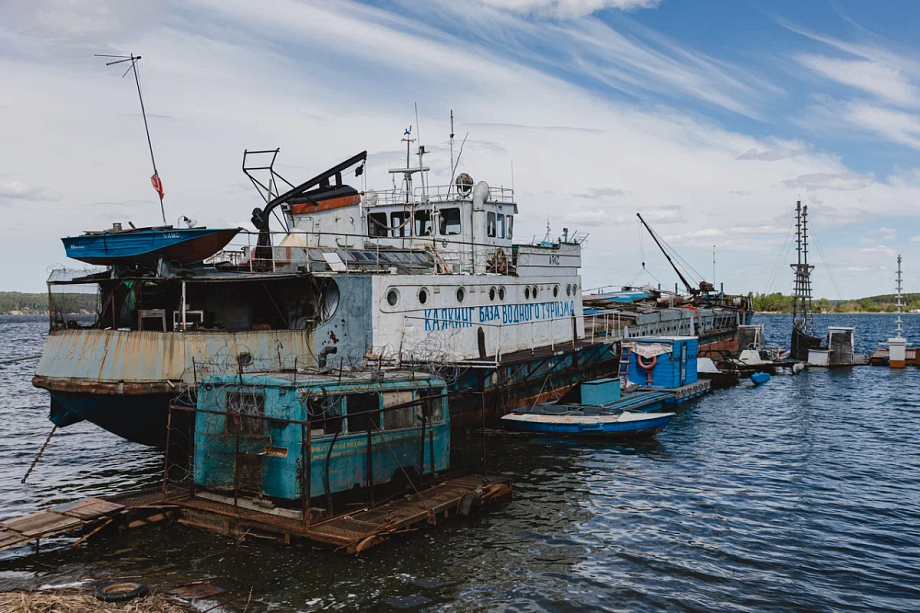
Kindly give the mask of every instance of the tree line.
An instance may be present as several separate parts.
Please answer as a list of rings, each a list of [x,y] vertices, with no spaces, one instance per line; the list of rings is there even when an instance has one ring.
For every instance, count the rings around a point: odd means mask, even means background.
[[[46,314],[48,310],[48,295],[43,293],[0,292],[0,314],[20,313],[37,314]],[[75,313],[96,313],[98,306],[98,295],[94,293],[71,293],[54,293],[54,308],[68,314]]]
[[[868,313],[897,312],[896,295],[881,295],[859,299],[833,301],[823,298],[813,301],[812,305],[815,312],[838,313],[867,312]],[[755,311],[762,312],[792,313],[793,296],[780,293],[748,293]],[[920,294],[903,294],[902,299],[902,311],[920,310]]]

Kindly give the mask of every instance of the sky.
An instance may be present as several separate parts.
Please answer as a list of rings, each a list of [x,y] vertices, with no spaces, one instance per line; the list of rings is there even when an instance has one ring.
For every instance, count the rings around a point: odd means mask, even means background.
[[[903,255],[905,291],[920,291],[920,58],[913,25],[920,20],[920,3],[905,0],[870,3],[854,0],[434,0],[412,1],[209,0],[112,2],[99,0],[11,0],[0,9],[0,290],[42,291],[50,267],[82,265],[66,258],[59,238],[130,221],[139,226],[161,222],[134,82],[93,54],[139,54],[141,82],[170,224],[184,214],[209,226],[249,226],[250,211],[263,202],[241,170],[243,149],[281,149],[275,169],[295,184],[365,149],[369,154],[364,187],[390,188],[388,170],[406,151],[400,139],[408,125],[428,151],[432,186],[450,181],[449,115],[454,112],[457,141],[467,138],[458,169],[494,186],[514,186],[520,213],[514,223],[518,241],[574,233],[586,236],[582,271],[584,288],[651,283],[671,288],[678,278],[636,221],[637,211],[699,275],[732,293],[792,291],[794,204],[808,205],[813,233],[814,296],[841,299],[893,292],[897,254]]]

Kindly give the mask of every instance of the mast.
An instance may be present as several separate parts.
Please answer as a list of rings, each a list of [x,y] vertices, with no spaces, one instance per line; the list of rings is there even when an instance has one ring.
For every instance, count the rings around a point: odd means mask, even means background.
[[[115,65],[130,61],[132,65],[126,73],[132,70],[135,79],[137,91],[140,103],[147,141],[153,169],[153,174],[151,177],[151,183],[159,197],[162,218],[165,226],[166,222],[165,210],[163,202],[164,194],[163,184],[159,177],[156,165],[145,108],[140,86],[137,68],[137,62],[143,57],[139,56],[134,56],[132,52],[129,56],[108,55],[96,54],[96,57],[119,58],[115,61],[107,62],[107,66]]]
[[[902,311],[902,279],[901,266],[902,258],[900,253],[897,258],[898,267],[897,270],[897,314],[898,312],[897,321],[897,338],[902,338],[902,321],[901,317]]]
[[[797,201],[796,218],[797,263],[791,265],[794,271],[793,318],[793,325],[803,333],[813,336],[814,332],[810,275],[815,266],[808,265],[807,222],[807,205],[803,207],[801,201]]]

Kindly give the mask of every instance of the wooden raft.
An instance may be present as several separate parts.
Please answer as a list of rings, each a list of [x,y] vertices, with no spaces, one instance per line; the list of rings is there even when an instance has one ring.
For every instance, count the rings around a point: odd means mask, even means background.
[[[103,523],[126,508],[122,505],[95,498],[87,498],[82,500],[35,512],[28,515],[0,522],[0,551],[17,547],[42,539],[85,528],[93,524]]]

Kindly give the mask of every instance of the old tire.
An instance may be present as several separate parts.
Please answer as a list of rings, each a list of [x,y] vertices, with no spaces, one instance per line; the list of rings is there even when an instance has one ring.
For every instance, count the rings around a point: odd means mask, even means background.
[[[96,587],[94,591],[94,597],[105,602],[125,602],[146,596],[149,591],[148,586],[142,582],[130,581],[110,581],[101,584]]]

